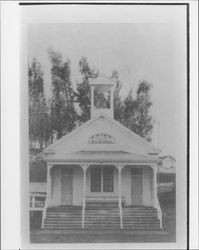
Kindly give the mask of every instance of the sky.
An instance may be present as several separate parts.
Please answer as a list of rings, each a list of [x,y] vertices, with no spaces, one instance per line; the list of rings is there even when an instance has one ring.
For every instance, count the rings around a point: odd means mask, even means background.
[[[165,19],[166,11],[158,13],[158,18],[152,22],[148,22],[144,21],[140,18],[131,22],[109,22],[105,23],[79,22],[71,23],[67,22],[35,23],[29,24],[28,29],[28,59],[30,63],[33,57],[41,63],[44,74],[45,91],[49,94],[51,81],[50,74],[50,64],[48,56],[47,49],[51,47],[62,54],[64,60],[68,59],[71,61],[72,79],[74,86],[76,81],[80,79],[80,75],[78,71],[78,62],[82,56],[87,57],[89,64],[94,68],[99,69],[100,73],[110,76],[113,70],[117,70],[123,85],[121,92],[122,98],[126,96],[130,89],[136,90],[139,81],[144,80],[149,81],[154,86],[151,90],[151,97],[153,104],[151,112],[155,119],[155,122],[152,137],[152,143],[159,146],[164,154],[176,155],[176,150],[180,144],[180,138],[184,137],[186,118],[186,50],[185,29],[183,15],[176,10]],[[158,131],[158,122],[159,124],[159,134]]]

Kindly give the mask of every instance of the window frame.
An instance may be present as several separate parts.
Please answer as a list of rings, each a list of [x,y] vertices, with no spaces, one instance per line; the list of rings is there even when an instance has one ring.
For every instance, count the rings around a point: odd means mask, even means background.
[[[114,168],[112,167],[94,167],[90,169],[90,192],[93,193],[113,193],[114,191]],[[109,177],[111,184],[105,184],[106,180],[107,182],[106,178],[105,173],[109,168],[110,170],[110,177]],[[93,173],[96,169],[100,170],[100,178],[97,178],[93,177]],[[98,190],[94,188],[96,185],[96,179],[100,179],[100,186]]]
[[[105,167],[107,168],[103,168],[103,184],[102,189],[103,187],[103,192],[114,192],[114,169],[111,167]],[[110,180],[111,180],[111,184],[109,183],[110,184],[105,184],[105,180],[107,181],[106,177],[107,178],[107,176],[105,174],[105,173],[107,170],[111,170],[110,173],[108,182]],[[106,189],[107,187],[111,188],[107,190]]]
[[[94,108],[97,109],[111,109],[111,90],[105,91],[100,91],[100,90],[96,88],[95,90],[94,88],[93,97]],[[107,94],[107,98],[106,99],[105,94]]]

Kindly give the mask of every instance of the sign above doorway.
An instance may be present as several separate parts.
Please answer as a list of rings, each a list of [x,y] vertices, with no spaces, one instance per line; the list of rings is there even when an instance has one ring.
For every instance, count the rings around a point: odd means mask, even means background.
[[[91,144],[114,144],[115,142],[115,138],[112,136],[106,133],[102,132],[95,134],[90,137],[88,141]]]

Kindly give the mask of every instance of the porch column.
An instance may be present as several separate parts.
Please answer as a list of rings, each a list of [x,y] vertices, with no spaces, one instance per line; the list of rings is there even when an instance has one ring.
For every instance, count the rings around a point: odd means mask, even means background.
[[[122,207],[122,202],[121,187],[121,172],[124,166],[123,164],[120,164],[116,165],[116,166],[118,170],[118,203],[120,214],[120,227],[123,228],[123,222]]]
[[[115,88],[111,87],[111,91],[110,102],[110,107],[112,115],[113,118],[114,116],[114,89]]]
[[[51,196],[52,190],[52,186],[51,188],[52,184],[52,178],[50,172],[51,169],[53,165],[48,163],[47,166],[47,194],[46,198],[47,200],[46,205],[48,206],[46,207],[51,206],[51,202],[52,194]]]
[[[45,204],[42,215],[42,229],[44,226],[44,220],[46,216],[46,211],[48,206],[49,207],[51,204],[51,194],[52,190],[51,187],[52,183],[52,179],[51,176],[50,171],[53,166],[53,164],[47,163],[47,184],[46,197]]]
[[[88,164],[81,164],[81,166],[83,170],[83,197],[82,212],[82,228],[84,228],[85,220],[85,215],[86,199],[86,171],[89,166]]]
[[[158,171],[157,167],[158,168],[157,164],[154,164],[151,166],[153,170],[153,177],[154,193],[154,200],[155,206],[157,210],[158,214],[158,218],[160,221],[160,228],[162,228],[162,213],[158,198],[157,194],[158,190],[157,181],[157,169]]]

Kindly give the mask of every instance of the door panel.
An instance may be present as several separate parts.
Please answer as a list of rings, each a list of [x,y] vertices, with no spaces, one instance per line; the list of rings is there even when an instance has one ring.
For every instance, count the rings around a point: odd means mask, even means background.
[[[73,174],[72,169],[62,169],[61,182],[61,205],[72,205],[73,199],[73,188],[72,190],[73,182]]]
[[[142,205],[143,203],[143,180],[142,175],[131,175],[131,193],[132,201],[132,205]]]

